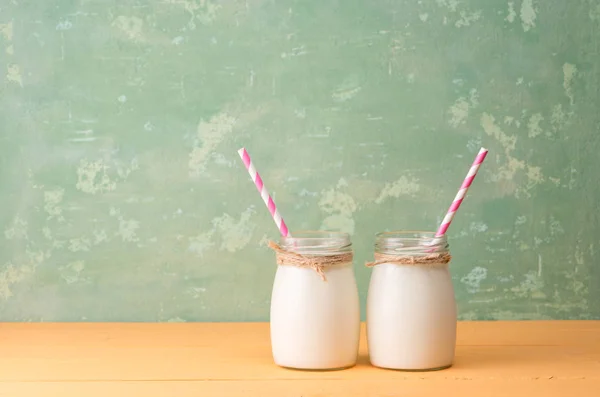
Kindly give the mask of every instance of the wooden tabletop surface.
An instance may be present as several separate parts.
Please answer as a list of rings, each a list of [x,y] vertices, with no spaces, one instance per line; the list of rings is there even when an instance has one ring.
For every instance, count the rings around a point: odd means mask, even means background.
[[[0,396],[81,397],[110,396],[243,397],[379,396],[600,396],[600,321],[524,321],[520,322],[459,322],[456,359],[453,368],[434,372],[406,372],[378,369],[369,365],[363,327],[359,363],[354,368],[338,371],[313,372],[284,369],[274,365],[271,356],[268,323],[0,323]]]

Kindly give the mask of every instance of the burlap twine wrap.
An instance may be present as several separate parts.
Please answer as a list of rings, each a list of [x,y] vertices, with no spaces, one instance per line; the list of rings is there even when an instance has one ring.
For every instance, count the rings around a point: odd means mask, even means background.
[[[276,252],[276,263],[279,265],[287,265],[312,269],[319,274],[323,281],[327,281],[324,271],[325,268],[332,266],[344,264],[352,262],[353,258],[353,252],[349,252],[332,255],[303,255],[290,251],[284,249],[276,243],[272,241],[269,241],[268,246]]]
[[[385,263],[401,265],[427,265],[446,264],[450,262],[452,256],[448,253],[438,253],[421,256],[397,256],[378,253],[374,254],[375,261],[366,263],[365,266],[370,267]]]

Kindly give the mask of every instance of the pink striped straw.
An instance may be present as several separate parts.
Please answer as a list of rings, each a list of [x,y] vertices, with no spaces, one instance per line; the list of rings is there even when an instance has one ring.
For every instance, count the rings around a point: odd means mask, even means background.
[[[269,211],[282,236],[286,237],[290,236],[288,229],[283,219],[279,213],[273,200],[266,189],[260,176],[257,172],[248,153],[245,148],[240,148],[238,152],[247,170]]]
[[[456,212],[460,206],[466,194],[474,179],[481,164],[484,160],[488,152],[486,148],[481,148],[472,165],[457,194],[447,212],[435,236],[436,237],[440,237],[444,235],[449,227],[453,219]]]

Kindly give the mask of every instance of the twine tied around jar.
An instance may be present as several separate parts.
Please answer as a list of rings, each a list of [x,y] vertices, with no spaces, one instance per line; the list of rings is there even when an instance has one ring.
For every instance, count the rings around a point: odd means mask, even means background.
[[[423,265],[446,264],[450,262],[451,258],[450,253],[446,252],[444,253],[438,253],[419,256],[407,256],[409,255],[400,256],[377,253],[374,254],[375,261],[366,263],[365,266],[369,267],[373,267],[380,264],[387,263],[401,265]]]
[[[279,245],[273,241],[269,241],[267,246],[276,252],[276,263],[279,265],[289,265],[304,268],[309,268],[314,270],[320,276],[323,281],[327,281],[324,271],[327,267],[353,262],[353,252],[347,252],[339,254],[329,255],[303,255],[284,249]]]

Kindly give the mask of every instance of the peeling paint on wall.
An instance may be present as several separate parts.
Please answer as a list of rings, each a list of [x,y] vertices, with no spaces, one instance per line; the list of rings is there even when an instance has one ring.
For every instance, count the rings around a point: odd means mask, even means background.
[[[569,99],[571,105],[574,105],[574,97],[572,83],[573,85],[573,80],[576,75],[577,71],[577,67],[574,65],[566,62],[563,66],[563,70],[564,78],[563,85],[565,92],[565,94]]]
[[[76,170],[78,179],[76,185],[77,189],[85,193],[94,194],[116,190],[116,182],[109,177],[108,172],[109,167],[102,160],[94,161],[82,160]]]
[[[535,21],[537,17],[536,10],[534,4],[534,0],[522,0],[520,12],[520,17],[522,25],[524,31],[527,32],[536,26]]]
[[[208,122],[202,121],[199,124],[197,130],[197,140],[192,151],[189,156],[189,172],[191,176],[199,176],[205,171],[206,165],[212,153],[226,136],[232,132],[236,123],[236,119],[224,113],[222,113],[211,118]]]
[[[414,196],[420,191],[420,186],[417,179],[404,176],[401,176],[398,180],[388,183],[384,187],[375,201],[376,204],[380,204],[387,199],[391,199],[398,198],[405,195],[408,196]]]
[[[342,177],[338,182],[336,188],[324,190],[321,194],[319,205],[320,209],[326,214],[320,229],[331,230],[338,230],[352,234],[354,233],[355,223],[353,217],[354,212],[358,209],[357,203],[350,195],[344,192],[348,185],[347,181]]]

